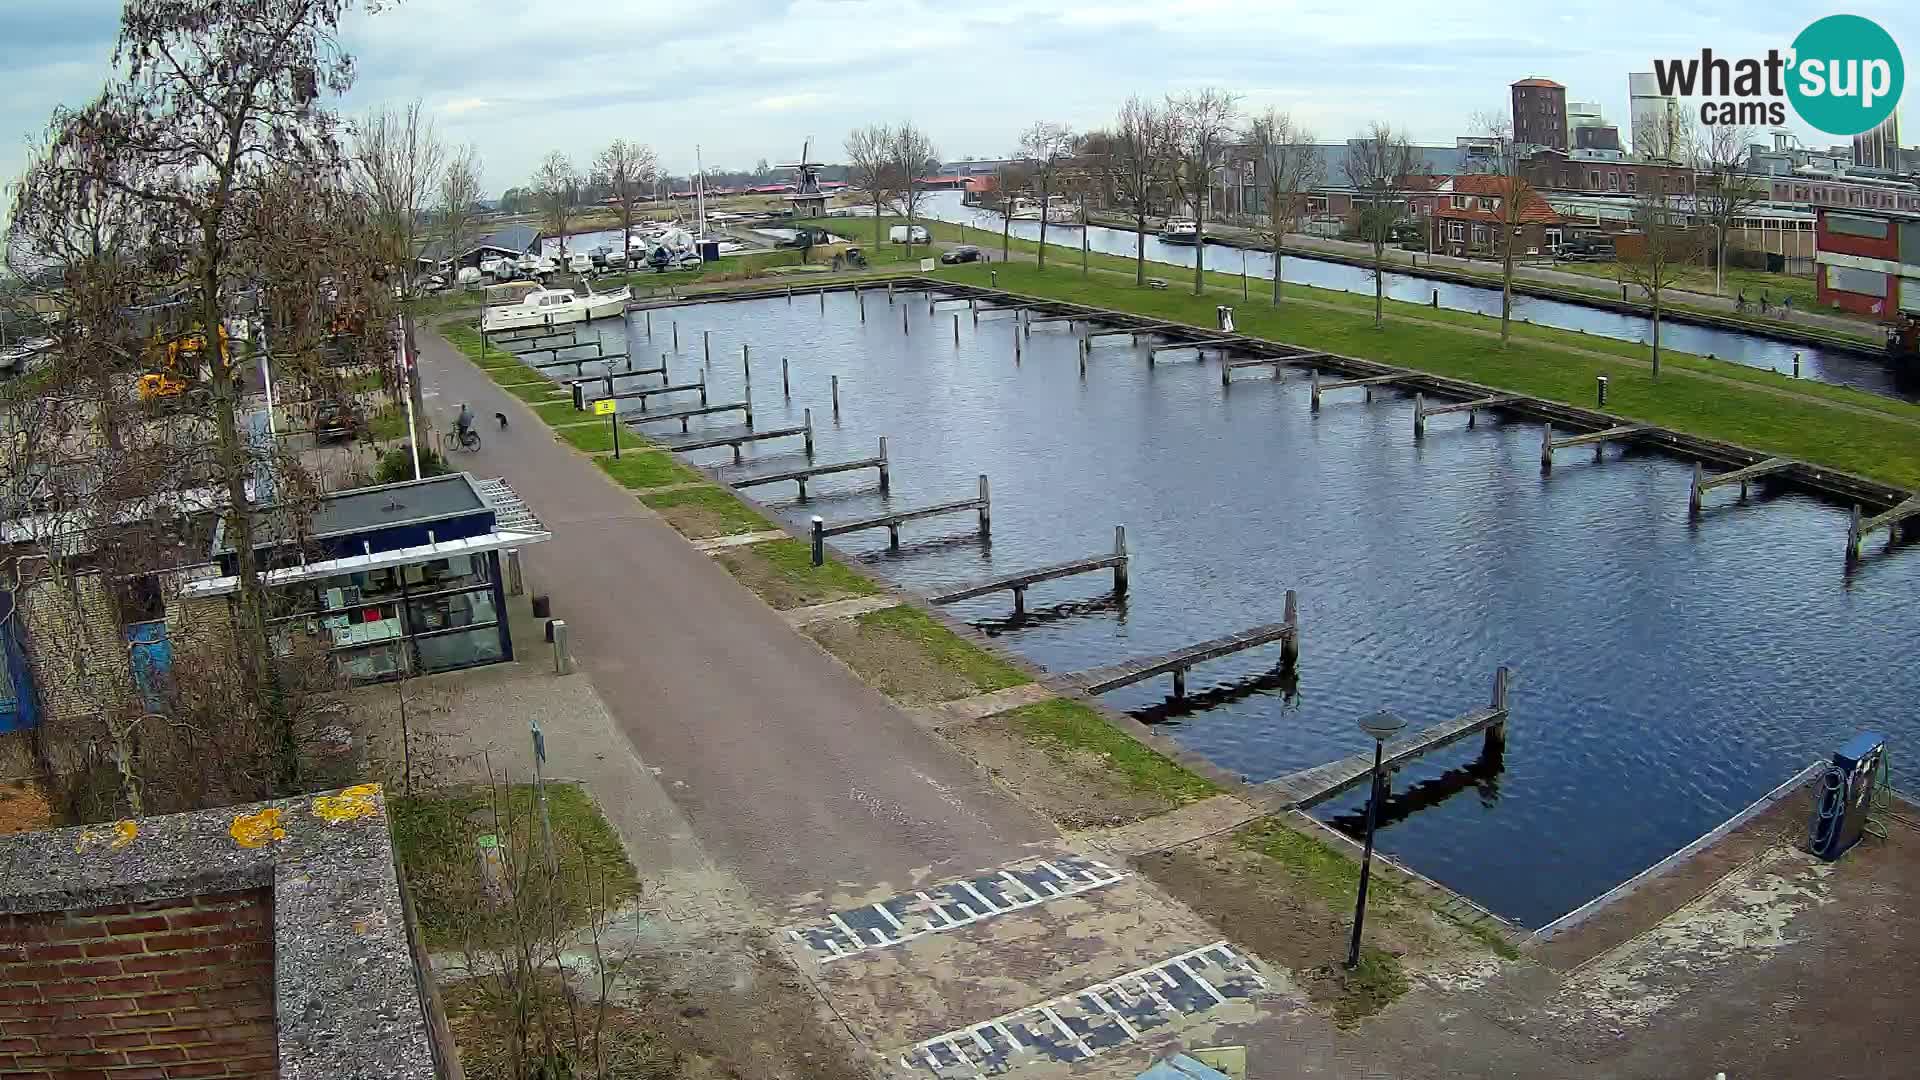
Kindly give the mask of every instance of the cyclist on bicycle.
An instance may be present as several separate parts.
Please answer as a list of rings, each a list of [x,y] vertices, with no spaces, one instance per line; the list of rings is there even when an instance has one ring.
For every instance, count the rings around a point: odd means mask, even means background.
[[[468,403],[462,402],[459,413],[456,419],[456,443],[463,446],[467,443],[474,417]]]

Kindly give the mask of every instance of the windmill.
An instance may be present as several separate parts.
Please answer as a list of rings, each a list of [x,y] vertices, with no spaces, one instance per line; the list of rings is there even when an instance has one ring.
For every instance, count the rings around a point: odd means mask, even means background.
[[[793,205],[795,215],[799,217],[811,217],[823,215],[825,208],[826,196],[820,189],[819,172],[827,163],[811,161],[809,157],[811,138],[803,141],[803,150],[798,162],[777,165],[776,168],[797,170],[796,191],[786,196]]]

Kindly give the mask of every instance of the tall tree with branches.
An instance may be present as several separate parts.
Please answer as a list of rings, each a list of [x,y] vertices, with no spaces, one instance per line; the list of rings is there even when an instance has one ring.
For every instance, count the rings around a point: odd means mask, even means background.
[[[1363,137],[1349,141],[1344,168],[1348,184],[1355,189],[1355,200],[1362,203],[1358,212],[1361,235],[1372,245],[1374,258],[1369,271],[1375,283],[1374,325],[1376,329],[1384,327],[1384,303],[1385,251],[1394,226],[1402,218],[1405,180],[1416,166],[1416,156],[1407,135],[1382,122],[1374,122]]]
[[[1485,173],[1499,180],[1495,206],[1497,235],[1495,240],[1502,265],[1501,342],[1504,348],[1510,341],[1516,240],[1520,237],[1525,211],[1540,198],[1527,179],[1520,146],[1514,139],[1511,117],[1499,110],[1491,110],[1475,115],[1474,124],[1480,133],[1494,144],[1496,154],[1484,162]]]
[[[1622,276],[1640,287],[1649,301],[1649,341],[1653,379],[1659,379],[1661,358],[1660,341],[1665,292],[1677,284],[1696,250],[1696,237],[1686,229],[1687,215],[1675,205],[1685,181],[1672,169],[1647,170],[1631,205],[1633,233],[1621,238],[1619,264]],[[1635,132],[1635,145],[1686,147],[1689,138],[1679,113],[1666,110],[1643,125],[1643,130]]]
[[[1226,144],[1238,127],[1238,96],[1220,89],[1209,87],[1168,100],[1167,108],[1175,119],[1176,144],[1179,167],[1175,173],[1180,190],[1192,202],[1197,230],[1195,241],[1194,291],[1197,296],[1204,290],[1205,225],[1213,182],[1212,176]]]
[[[1061,166],[1073,153],[1075,142],[1072,132],[1064,125],[1047,122],[1037,122],[1023,132],[1020,138],[1019,153],[1035,184],[1041,211],[1037,260],[1038,269],[1044,272],[1046,264],[1047,204],[1058,180]]]
[[[907,256],[910,261],[913,256],[913,235],[918,209],[927,194],[919,179],[926,173],[930,162],[937,162],[937,149],[928,135],[910,121],[904,121],[893,130],[893,166],[898,174],[897,200],[903,207],[907,223]]]
[[[1128,98],[1120,108],[1109,144],[1110,150],[1099,162],[1118,198],[1134,220],[1136,236],[1136,285],[1146,285],[1145,250],[1149,219],[1156,201],[1167,187],[1173,169],[1175,128],[1169,109],[1135,95]]]
[[[657,157],[651,147],[644,143],[616,138],[596,158],[593,168],[595,175],[607,188],[612,198],[621,210],[623,247],[632,230],[636,205],[645,199],[658,172]]]
[[[1272,303],[1277,307],[1281,303],[1285,235],[1295,229],[1305,209],[1306,192],[1321,182],[1321,159],[1315,147],[1315,137],[1309,130],[1295,123],[1289,114],[1270,108],[1251,119],[1245,137],[1247,148],[1255,156],[1255,174],[1265,201],[1273,260]]]
[[[480,160],[476,148],[469,144],[455,150],[441,176],[436,212],[441,240],[446,257],[457,262],[475,236],[479,202],[482,194],[480,186]]]
[[[1756,135],[1754,129],[1735,126],[1714,126],[1699,133],[1692,141],[1695,215],[1701,224],[1713,230],[1711,249],[1715,266],[1723,271],[1727,246],[1727,235],[1735,222],[1768,198],[1767,186],[1749,173],[1750,155]],[[1725,280],[1723,272],[1717,280]]]
[[[298,786],[300,763],[286,692],[271,640],[272,600],[255,559],[261,456],[242,413],[254,364],[221,335],[241,303],[240,284],[261,276],[266,255],[286,239],[285,221],[273,211],[276,186],[286,187],[295,206],[322,192],[337,193],[344,162],[336,116],[324,102],[352,84],[352,62],[338,35],[352,0],[262,0],[242,5],[199,0],[126,0],[113,56],[115,79],[81,110],[56,113],[46,161],[21,184],[14,215],[38,213],[56,222],[73,222],[101,187],[120,193],[141,232],[140,249],[154,281],[169,281],[186,295],[179,332],[200,342],[192,351],[204,393],[202,444],[208,452],[206,481],[218,494],[230,544],[236,550],[235,683],[272,746],[272,790]],[[365,287],[371,271],[363,267],[333,287],[334,303],[363,305],[341,324],[362,346],[386,339],[384,289]],[[277,380],[309,349],[297,330],[277,333],[275,351],[296,361],[276,367]]]
[[[411,296],[416,275],[417,235],[435,193],[446,154],[418,98],[402,109],[383,106],[371,110],[353,126],[353,176],[364,198],[373,210],[387,258],[396,271],[403,290]]]
[[[887,203],[901,185],[893,153],[894,131],[886,124],[871,124],[855,130],[848,135],[844,145],[848,160],[847,184],[874,211],[874,251],[878,252],[883,239],[881,219]]]
[[[567,238],[578,196],[580,178],[570,158],[556,150],[548,153],[541,161],[530,184],[542,230],[558,239],[560,258],[564,263],[567,253]]]

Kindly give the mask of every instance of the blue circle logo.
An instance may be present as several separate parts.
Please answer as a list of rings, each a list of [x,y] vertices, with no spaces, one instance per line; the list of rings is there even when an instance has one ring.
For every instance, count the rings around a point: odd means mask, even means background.
[[[1813,22],[1795,38],[1787,91],[1796,113],[1811,126],[1835,136],[1851,136],[1873,129],[1891,115],[1900,100],[1904,82],[1904,70],[1900,52],[1892,37],[1876,23],[1858,15],[1831,15]]]

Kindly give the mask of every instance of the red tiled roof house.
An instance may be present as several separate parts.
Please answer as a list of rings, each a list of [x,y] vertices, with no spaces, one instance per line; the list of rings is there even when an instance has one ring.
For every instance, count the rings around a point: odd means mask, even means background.
[[[1509,177],[1483,175],[1458,175],[1440,186],[1431,216],[1430,251],[1460,256],[1502,254],[1501,239],[1507,214],[1505,203],[1516,185]],[[1560,241],[1563,218],[1538,192],[1523,184],[1518,189],[1520,204],[1517,235],[1514,239],[1516,254],[1535,254]]]

